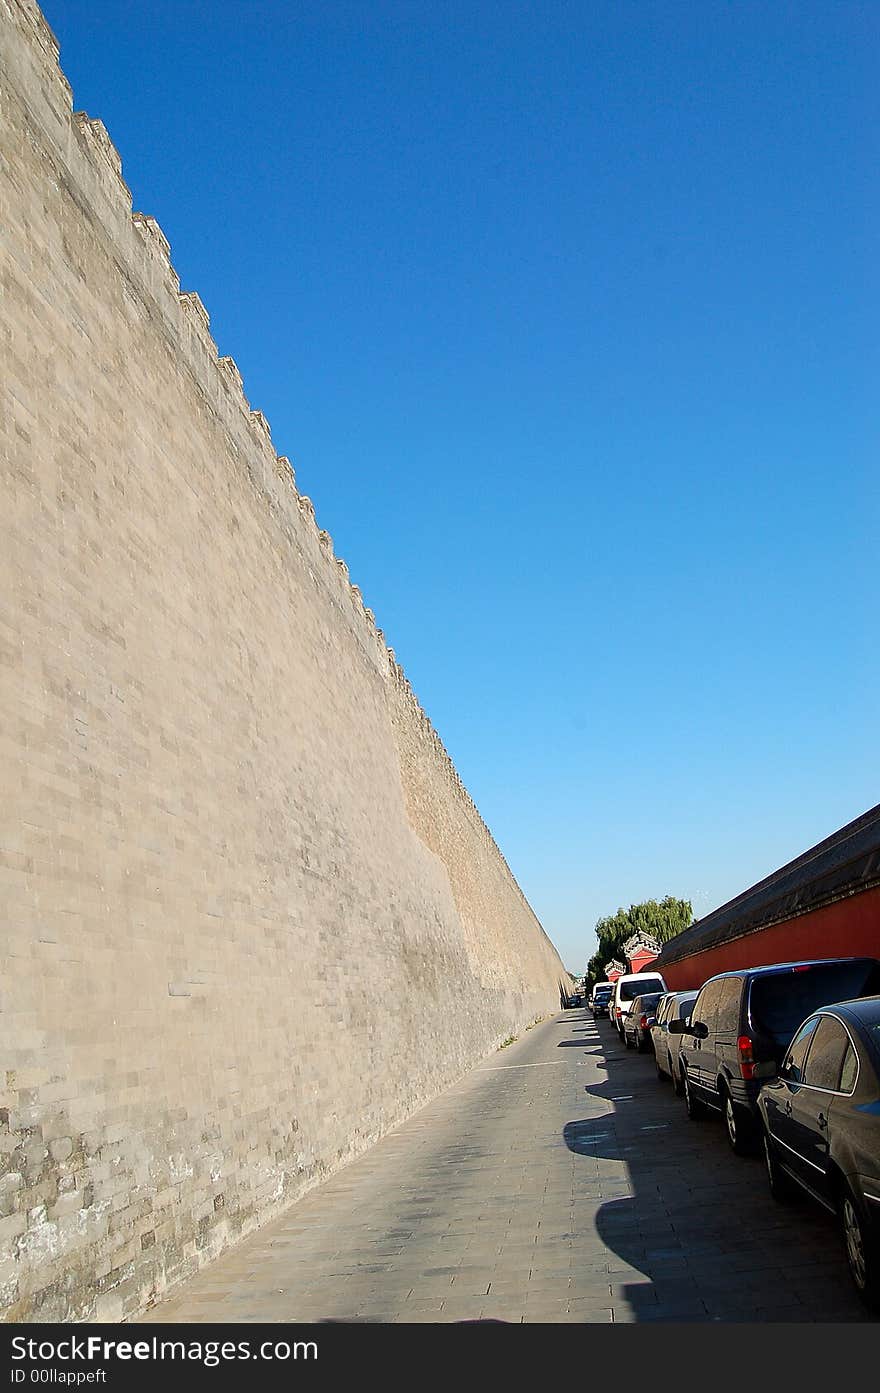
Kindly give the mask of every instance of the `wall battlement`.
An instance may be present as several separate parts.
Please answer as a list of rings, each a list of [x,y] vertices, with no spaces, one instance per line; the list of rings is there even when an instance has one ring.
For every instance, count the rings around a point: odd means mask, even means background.
[[[0,1097],[0,1311],[11,1321],[129,1318],[368,1146],[527,1024],[557,1008],[564,971],[379,626],[258,408],[251,405],[235,360],[218,354],[205,304],[181,285],[160,223],[133,207],[120,156],[101,121],[75,110],[51,29],[31,0],[0,0],[0,266],[5,334],[0,335],[0,591],[7,601],[0,630],[0,896],[1,1050],[7,1065]]]

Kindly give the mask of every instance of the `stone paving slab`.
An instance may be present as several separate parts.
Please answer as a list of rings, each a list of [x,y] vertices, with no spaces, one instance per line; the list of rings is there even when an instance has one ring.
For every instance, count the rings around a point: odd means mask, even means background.
[[[862,1321],[870,1319],[851,1288],[833,1219],[808,1203],[782,1208],[769,1196],[761,1160],[732,1156],[718,1121],[690,1122],[670,1086],[657,1081],[652,1055],[624,1051],[610,1026],[582,1009],[561,1013],[493,1056],[356,1161],[140,1317],[140,1322],[281,1322],[362,1321],[432,1323],[475,1321],[599,1323],[646,1321]]]

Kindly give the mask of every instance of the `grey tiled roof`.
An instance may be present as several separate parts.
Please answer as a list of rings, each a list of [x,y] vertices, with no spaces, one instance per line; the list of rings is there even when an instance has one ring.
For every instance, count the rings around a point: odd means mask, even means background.
[[[800,915],[834,901],[880,885],[880,805],[878,805],[698,921],[666,944],[653,966],[659,968],[752,932]]]

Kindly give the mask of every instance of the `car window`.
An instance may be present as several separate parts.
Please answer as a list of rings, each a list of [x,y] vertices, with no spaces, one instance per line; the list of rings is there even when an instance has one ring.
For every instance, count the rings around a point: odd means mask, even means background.
[[[692,997],[678,1002],[678,1014],[680,1019],[687,1020],[691,1018],[696,997]]]
[[[875,966],[863,962],[847,963],[818,962],[755,977],[750,985],[749,1012],[755,1030],[773,1037],[783,1047],[802,1020],[822,1006],[878,992],[880,987]]]
[[[804,1082],[812,1087],[835,1091],[839,1089],[842,1064],[849,1044],[849,1037],[840,1021],[830,1016],[822,1016],[813,1037],[806,1060],[804,1071]]]
[[[738,1030],[740,1014],[740,1002],[743,978],[738,977],[721,980],[720,984],[719,1001],[716,1029],[719,1034],[732,1037],[738,1035]]]
[[[664,993],[666,989],[661,978],[657,976],[645,976],[640,985],[640,991],[643,993],[649,993],[656,996]]]
[[[811,1017],[800,1029],[793,1040],[787,1052],[780,1071],[781,1075],[788,1083],[799,1083],[803,1081],[803,1068],[808,1048],[818,1024],[819,1017]]]
[[[622,1001],[632,1001],[639,995],[642,989],[642,983],[633,982],[622,982],[619,987],[618,997]]]
[[[695,1003],[691,1019],[694,1022],[702,1021],[709,1027],[710,1033],[714,1033],[717,1015],[717,1009],[720,993],[721,982],[713,981],[706,985],[701,991]]]
[[[858,1072],[858,1062],[856,1054],[850,1042],[848,1043],[841,1070],[840,1083],[840,1091],[844,1093],[851,1093],[854,1089]]]

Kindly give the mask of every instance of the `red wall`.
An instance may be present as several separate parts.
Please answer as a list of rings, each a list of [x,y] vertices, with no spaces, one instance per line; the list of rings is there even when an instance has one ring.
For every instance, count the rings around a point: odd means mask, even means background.
[[[657,954],[647,949],[642,949],[633,954],[628,960],[630,973],[637,973],[655,960]]]
[[[814,911],[752,933],[722,945],[659,968],[671,991],[698,988],[708,978],[717,973],[743,967],[758,966],[807,958],[864,955],[880,957],[880,886]]]

